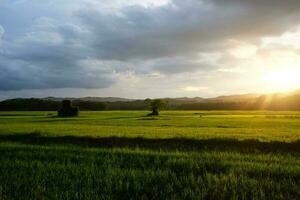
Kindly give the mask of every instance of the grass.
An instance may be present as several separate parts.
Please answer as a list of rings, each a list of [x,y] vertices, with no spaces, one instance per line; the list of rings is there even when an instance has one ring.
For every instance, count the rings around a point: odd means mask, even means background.
[[[295,141],[300,139],[300,112],[238,112],[215,111],[199,112],[197,111],[163,112],[161,116],[153,118],[145,117],[148,111],[133,111],[129,112],[119,111],[111,111],[109,112],[82,112],[79,118],[56,118],[47,114],[56,114],[49,112],[4,112],[0,113],[0,134],[18,134],[38,132],[44,135],[68,136],[82,136],[105,137],[113,136],[124,137],[166,138],[182,137],[200,139],[217,138],[256,139],[266,141],[284,141],[288,142]]]
[[[110,112],[82,112],[79,118],[56,118],[52,112],[0,112],[0,199],[300,199],[300,112],[234,111],[165,111],[158,117],[145,117],[146,111],[114,111]]]

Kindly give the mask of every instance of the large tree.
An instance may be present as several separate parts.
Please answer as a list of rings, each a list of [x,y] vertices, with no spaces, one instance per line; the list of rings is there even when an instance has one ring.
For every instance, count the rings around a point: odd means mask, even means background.
[[[167,102],[163,100],[159,99],[153,99],[155,100],[147,99],[145,101],[149,106],[152,112],[148,115],[151,116],[157,116],[159,115],[159,111],[164,107],[166,106]]]

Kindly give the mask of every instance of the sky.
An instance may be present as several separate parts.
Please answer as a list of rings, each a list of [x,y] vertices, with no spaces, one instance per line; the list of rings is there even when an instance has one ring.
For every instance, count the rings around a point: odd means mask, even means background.
[[[300,0],[145,0],[0,0],[0,99],[23,97],[54,97],[113,96],[130,98],[193,97],[197,96],[208,97],[231,94],[285,92],[300,89]]]

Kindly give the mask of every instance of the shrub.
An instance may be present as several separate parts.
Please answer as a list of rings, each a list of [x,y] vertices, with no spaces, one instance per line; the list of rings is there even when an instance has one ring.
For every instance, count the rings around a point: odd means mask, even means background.
[[[58,111],[58,116],[61,117],[71,117],[78,116],[79,114],[79,108],[77,107],[72,106],[72,102],[69,100],[63,100],[62,102],[62,106]]]

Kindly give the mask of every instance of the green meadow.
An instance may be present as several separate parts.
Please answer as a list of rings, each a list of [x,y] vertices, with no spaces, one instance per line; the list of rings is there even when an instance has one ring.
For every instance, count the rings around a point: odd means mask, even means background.
[[[55,112],[0,112],[0,199],[296,199],[300,199],[300,112],[244,111],[163,111],[159,117],[146,117],[148,111],[105,111],[101,112],[81,112],[79,117],[73,118],[57,118]]]

